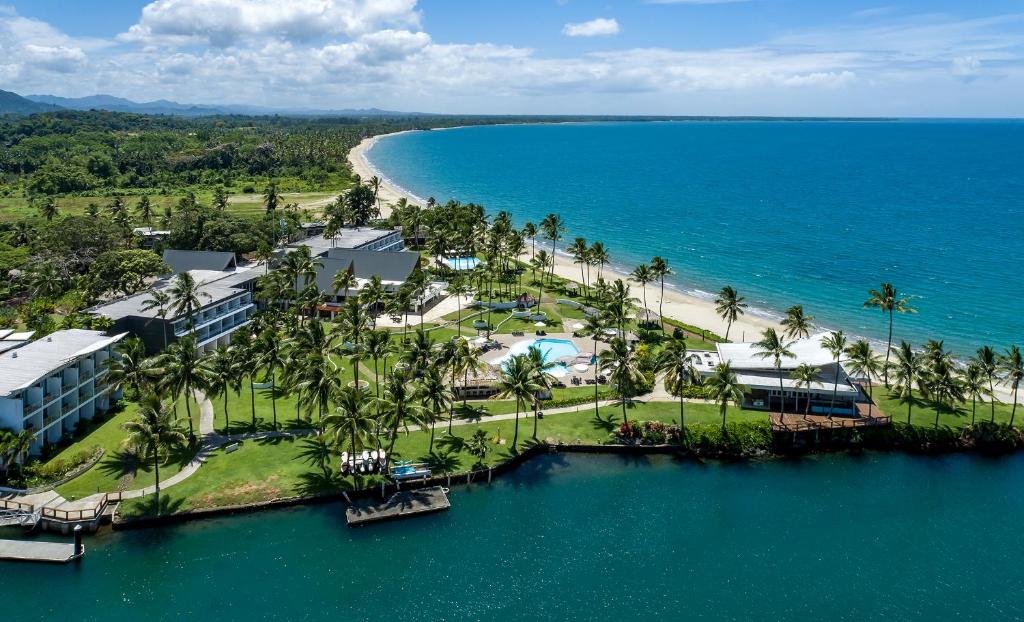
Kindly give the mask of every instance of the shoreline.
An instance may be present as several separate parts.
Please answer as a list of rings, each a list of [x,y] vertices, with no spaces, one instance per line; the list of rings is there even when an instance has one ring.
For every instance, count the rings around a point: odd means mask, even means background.
[[[666,281],[664,301],[664,311],[666,317],[699,327],[724,336],[727,328],[726,324],[717,314],[713,301],[682,292]],[[407,130],[365,138],[348,153],[348,161],[353,171],[365,180],[375,175],[382,180],[378,195],[381,202],[382,218],[390,215],[390,204],[402,198],[410,202],[423,204],[424,200],[393,182],[369,161],[367,154],[381,138],[422,130]],[[760,316],[751,310],[732,325],[730,336],[734,340],[745,335],[748,339],[758,335],[766,328],[780,328],[780,324],[775,320]],[[560,251],[555,254],[555,275],[574,281],[579,277],[579,267],[573,263],[570,257]],[[642,301],[643,294],[639,284],[631,281],[625,272],[611,267],[605,267],[602,275],[607,280],[621,279],[630,283],[633,295]],[[652,283],[647,286],[648,308],[657,313],[660,300],[660,285]],[[538,240],[537,249],[549,250],[542,240]],[[529,260],[530,254],[528,250],[520,259]]]

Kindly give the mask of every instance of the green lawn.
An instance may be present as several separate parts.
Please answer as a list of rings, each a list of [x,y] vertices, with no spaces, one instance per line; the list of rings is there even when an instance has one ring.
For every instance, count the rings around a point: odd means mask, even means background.
[[[75,499],[101,492],[139,488],[154,484],[152,461],[137,462],[132,455],[124,450],[122,443],[126,435],[121,425],[135,416],[136,408],[133,403],[125,402],[123,410],[102,424],[85,437],[64,450],[58,457],[72,455],[82,449],[102,446],[106,452],[99,462],[86,472],[73,480],[57,488],[57,492],[68,499]],[[191,451],[184,449],[164,458],[160,472],[163,479],[179,471],[191,458]]]
[[[883,386],[874,386],[874,400],[885,414],[891,416],[894,422],[907,423],[908,405],[899,401],[894,395]],[[940,408],[939,425],[954,428],[961,428],[971,424],[972,406],[969,401],[965,404],[959,404],[954,410],[944,406]],[[916,392],[911,408],[911,423],[916,426],[934,427],[936,414],[933,401],[922,399]],[[1009,424],[1012,408],[1011,404],[996,402],[995,407],[995,422]],[[989,421],[992,416],[992,408],[989,402],[977,402],[977,421]],[[1014,425],[1020,427],[1024,422],[1024,408],[1019,406]]]

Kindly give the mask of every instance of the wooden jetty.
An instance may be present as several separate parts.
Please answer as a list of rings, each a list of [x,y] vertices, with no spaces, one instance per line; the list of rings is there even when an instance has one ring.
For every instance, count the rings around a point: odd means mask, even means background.
[[[369,523],[395,519],[450,509],[450,502],[447,496],[447,491],[440,486],[420,489],[401,491],[393,495],[384,502],[351,504],[346,510],[346,519],[349,526],[355,526]]]
[[[0,560],[27,561],[58,563],[66,563],[80,557],[84,553],[84,549],[76,553],[76,545],[72,543],[63,543],[27,540],[5,540],[0,540]]]

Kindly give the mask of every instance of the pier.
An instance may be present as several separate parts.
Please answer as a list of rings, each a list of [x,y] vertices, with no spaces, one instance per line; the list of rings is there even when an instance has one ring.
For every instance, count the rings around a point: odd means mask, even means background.
[[[394,494],[385,501],[374,503],[362,503],[350,505],[346,510],[346,519],[349,526],[353,526],[395,519],[450,509],[450,502],[447,496],[447,491],[438,486],[423,489],[402,491]]]
[[[0,539],[0,560],[55,563],[66,563],[84,556],[84,547],[82,543],[82,526],[77,526],[74,531],[75,537],[73,543],[66,543],[31,540],[16,540]]]

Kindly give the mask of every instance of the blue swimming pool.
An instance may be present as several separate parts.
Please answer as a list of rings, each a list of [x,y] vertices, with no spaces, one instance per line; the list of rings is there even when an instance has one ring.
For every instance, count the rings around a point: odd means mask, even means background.
[[[470,270],[476,267],[481,261],[475,257],[456,257],[454,258],[445,258],[444,260],[447,265],[454,270]]]
[[[514,343],[506,354],[491,363],[502,366],[510,357],[521,354],[526,354],[530,346],[536,346],[541,350],[545,361],[553,361],[566,357],[575,357],[580,352],[574,343],[568,340],[560,339],[543,338],[539,339],[527,339]]]

